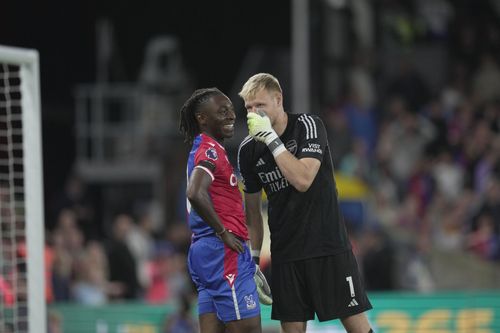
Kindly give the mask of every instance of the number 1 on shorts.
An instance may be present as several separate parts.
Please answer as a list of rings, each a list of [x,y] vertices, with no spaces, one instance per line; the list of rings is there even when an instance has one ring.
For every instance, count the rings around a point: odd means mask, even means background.
[[[347,275],[346,280],[349,284],[350,291],[351,295],[351,297],[354,297],[355,295],[353,283],[352,278],[352,276],[348,276]]]

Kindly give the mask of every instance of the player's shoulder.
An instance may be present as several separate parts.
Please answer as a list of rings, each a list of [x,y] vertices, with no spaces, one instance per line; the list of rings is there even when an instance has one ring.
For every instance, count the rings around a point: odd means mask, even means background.
[[[315,114],[311,114],[301,113],[295,115],[295,119],[298,124],[306,125],[310,124],[315,123],[315,124],[322,123],[322,119],[317,115]]]
[[[225,150],[220,147],[215,143],[209,140],[202,140],[198,148],[197,153],[198,155],[202,155],[207,158],[211,160],[216,161],[222,156],[225,154]]]
[[[238,150],[238,155],[239,155],[243,152],[245,152],[251,150],[255,147],[255,145],[257,142],[254,138],[249,135],[245,137],[240,144]]]
[[[303,130],[308,138],[313,138],[318,137],[318,133],[324,126],[323,122],[319,116],[314,114],[307,114],[303,113],[301,114],[297,114],[296,121],[296,126]]]

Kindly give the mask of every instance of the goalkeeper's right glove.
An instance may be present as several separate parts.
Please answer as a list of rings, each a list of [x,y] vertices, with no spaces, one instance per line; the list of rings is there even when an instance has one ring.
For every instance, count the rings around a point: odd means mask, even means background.
[[[258,110],[257,112],[251,112],[247,114],[247,123],[250,135],[256,140],[262,142],[267,145],[271,152],[275,157],[286,150],[282,142],[279,138],[277,134],[272,127],[269,117],[262,111]]]
[[[256,284],[260,303],[266,305],[271,305],[273,301],[272,298],[271,290],[267,281],[264,275],[260,270],[259,266],[257,264],[256,266],[256,271],[254,276],[254,280]]]

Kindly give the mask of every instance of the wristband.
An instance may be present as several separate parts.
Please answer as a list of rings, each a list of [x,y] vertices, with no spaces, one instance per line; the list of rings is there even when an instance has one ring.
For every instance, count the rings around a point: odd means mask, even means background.
[[[228,230],[224,227],[223,226],[223,230],[219,232],[216,232],[216,236],[220,237]]]
[[[256,250],[252,249],[251,252],[252,257],[260,257],[261,250],[260,252],[260,250]]]
[[[287,149],[285,147],[281,140],[280,140],[278,136],[277,138],[270,142],[268,145],[269,150],[270,150],[274,157],[276,157]]]

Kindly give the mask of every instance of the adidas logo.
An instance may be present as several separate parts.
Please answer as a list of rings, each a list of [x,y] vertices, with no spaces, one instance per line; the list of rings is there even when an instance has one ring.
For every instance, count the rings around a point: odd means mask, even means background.
[[[262,158],[258,158],[260,159],[258,160],[256,165],[257,167],[260,166],[264,165],[265,163],[263,159]]]
[[[353,298],[349,304],[348,307],[358,306],[359,305],[355,299]]]

